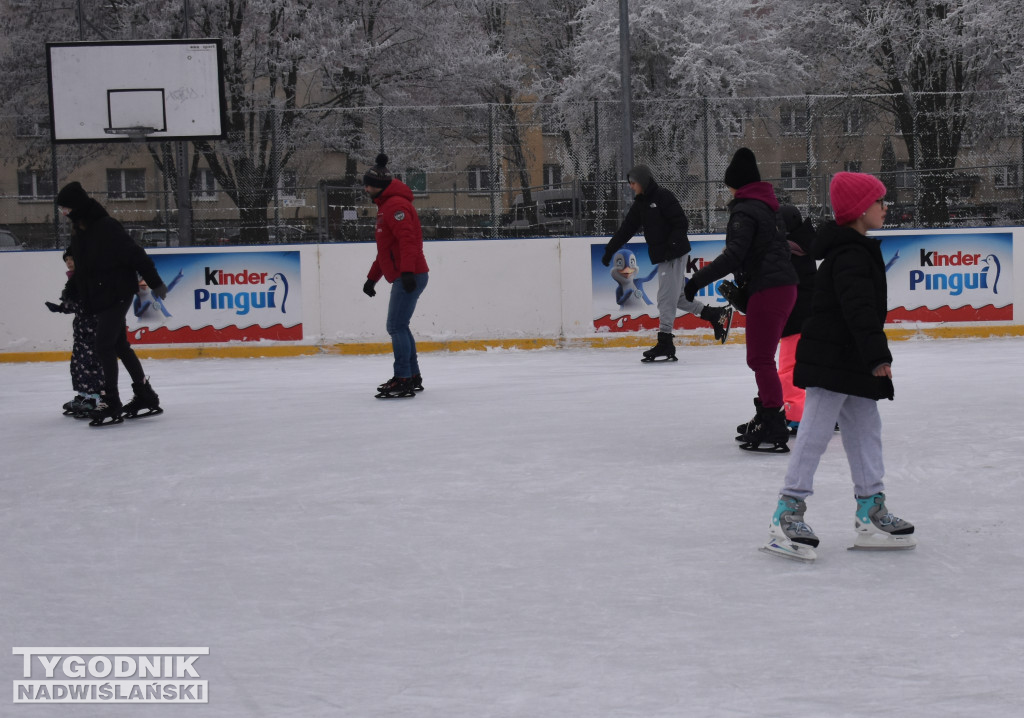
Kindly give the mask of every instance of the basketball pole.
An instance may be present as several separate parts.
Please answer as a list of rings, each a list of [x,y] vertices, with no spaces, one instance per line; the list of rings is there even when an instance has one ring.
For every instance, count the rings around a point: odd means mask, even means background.
[[[190,183],[188,141],[180,140],[175,143],[175,151],[177,182],[177,193],[179,246],[192,246],[192,209]],[[188,38],[190,34],[190,13],[189,0],[183,0],[183,38]]]

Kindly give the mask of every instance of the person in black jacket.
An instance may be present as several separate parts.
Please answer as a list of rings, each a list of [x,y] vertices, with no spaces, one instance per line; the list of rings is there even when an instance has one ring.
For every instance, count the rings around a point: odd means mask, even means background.
[[[128,341],[125,317],[138,287],[138,275],[142,276],[154,294],[162,299],[166,297],[167,289],[145,250],[134,242],[119,222],[110,216],[100,204],[88,195],[79,182],[71,182],[62,188],[55,199],[60,211],[73,223],[71,250],[77,264],[74,277],[83,308],[96,316],[96,354],[103,371],[103,390],[90,424],[95,426],[122,422],[122,414],[130,417],[161,412],[159,400],[143,370],[142,365]],[[118,359],[131,376],[134,398],[126,405],[121,404],[118,387]]]
[[[915,544],[913,525],[892,515],[885,507],[880,416],[876,401],[894,398],[892,359],[884,329],[887,307],[885,264],[878,239],[866,236],[866,231],[881,229],[885,216],[885,185],[874,176],[840,171],[831,181],[830,192],[835,221],[820,229],[813,246],[813,257],[823,260],[817,270],[811,316],[804,322],[797,352],[794,382],[807,390],[804,413],[771,526],[772,541],[764,548],[789,557],[810,561],[818,539],[804,521],[805,499],[812,495],[815,470],[832,437],[837,419],[851,472],[857,504],[855,548],[912,548]]]
[[[647,165],[638,165],[629,171],[627,179],[636,197],[621,225],[607,243],[602,260],[603,266],[609,266],[613,257],[638,231],[643,230],[651,263],[657,265],[658,277],[657,303],[659,312],[659,330],[657,344],[644,352],[642,361],[651,362],[663,357],[669,361],[676,361],[673,332],[677,308],[694,314],[711,324],[716,339],[723,344],[727,339],[733,309],[707,306],[682,295],[685,274],[686,258],[691,249],[687,234],[688,221],[676,197],[669,190],[658,185]]]
[[[796,350],[803,323],[810,315],[817,264],[811,252],[816,233],[812,221],[802,217],[798,208],[790,204],[780,206],[780,213],[786,228],[792,263],[798,275],[797,299],[783,330],[779,350],[779,362],[778,371],[782,385],[786,419],[791,434],[796,435],[802,417],[805,398],[805,390],[793,384],[793,374],[796,362]]]
[[[745,289],[749,296],[746,313],[746,357],[748,367],[754,372],[758,393],[755,399],[756,415],[745,427],[746,431],[739,439],[744,450],[786,453],[789,435],[785,417],[782,385],[777,372],[775,357],[783,329],[796,299],[798,278],[790,259],[790,250],[778,215],[779,205],[772,184],[762,181],[754,153],[747,148],[740,148],[734,155],[725,173],[724,181],[734,198],[728,205],[730,213],[726,231],[725,247],[718,257],[695,272],[684,288],[687,298],[694,296],[698,290],[731,273],[739,286]]]

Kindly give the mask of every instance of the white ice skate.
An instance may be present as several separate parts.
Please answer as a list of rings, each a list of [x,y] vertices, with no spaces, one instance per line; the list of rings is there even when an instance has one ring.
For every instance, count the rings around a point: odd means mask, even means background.
[[[766,553],[791,560],[808,563],[816,559],[815,547],[820,543],[813,531],[803,520],[803,515],[806,508],[805,502],[783,494],[779,499],[776,510],[772,518],[769,540],[760,550]]]
[[[865,498],[857,498],[858,505],[855,520],[856,539],[849,550],[862,550],[877,551],[914,549],[918,543],[913,535],[914,527],[911,523],[895,516],[885,508],[885,494],[879,493]]]

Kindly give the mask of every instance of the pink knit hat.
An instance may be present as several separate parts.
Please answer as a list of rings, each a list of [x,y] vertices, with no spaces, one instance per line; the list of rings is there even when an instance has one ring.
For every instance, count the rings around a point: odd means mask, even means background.
[[[883,198],[887,191],[883,183],[875,177],[869,174],[850,172],[837,172],[830,183],[830,198],[836,223],[840,225],[846,225],[854,221],[866,211],[876,201]]]

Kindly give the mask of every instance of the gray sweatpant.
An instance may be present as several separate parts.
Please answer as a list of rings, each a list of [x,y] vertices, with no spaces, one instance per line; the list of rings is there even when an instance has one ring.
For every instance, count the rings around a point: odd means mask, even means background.
[[[834,428],[838,419],[842,442],[850,468],[856,496],[865,497],[884,491],[884,469],[882,453],[880,414],[875,400],[838,393],[810,386],[806,391],[804,411],[789,462],[784,486],[780,493],[804,500],[813,494],[813,479],[820,460],[834,434]]]
[[[697,301],[690,302],[684,296],[682,291],[684,284],[685,270],[688,254],[678,258],[665,261],[657,264],[658,272],[658,283],[657,302],[660,323],[659,332],[671,334],[673,332],[677,309],[692,313],[699,316],[705,305]]]

